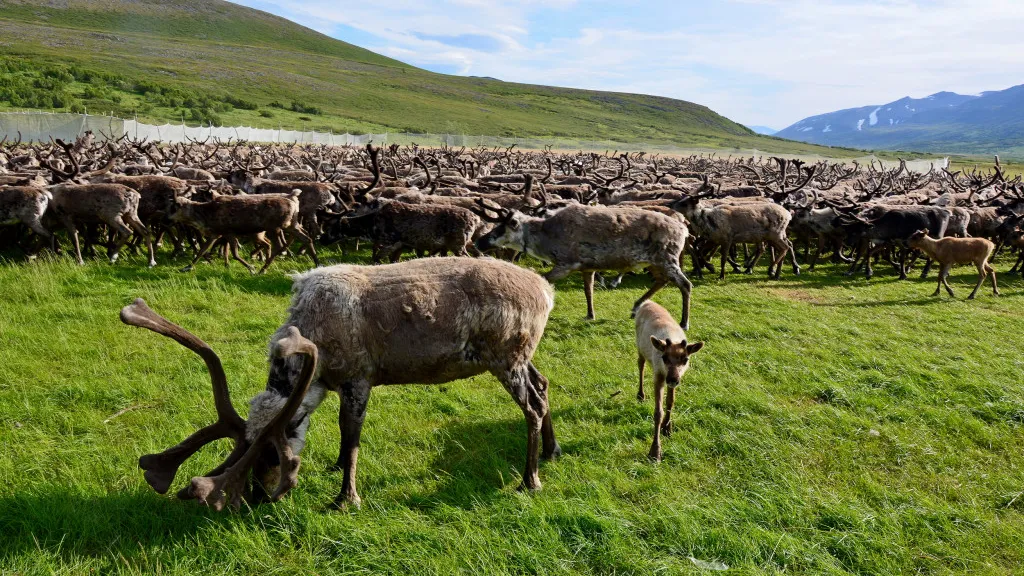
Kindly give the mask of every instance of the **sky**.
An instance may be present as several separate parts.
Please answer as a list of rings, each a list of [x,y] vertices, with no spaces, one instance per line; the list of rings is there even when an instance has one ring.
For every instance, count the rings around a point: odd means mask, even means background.
[[[333,0],[235,0],[241,4],[268,11],[344,41],[434,72],[498,78],[505,81],[668,96],[702,104],[740,123],[781,129],[803,118],[840,109],[888,103],[906,96],[923,97],[942,90],[970,94],[1024,84],[1024,0],[703,0],[389,0],[385,2],[349,2]]]

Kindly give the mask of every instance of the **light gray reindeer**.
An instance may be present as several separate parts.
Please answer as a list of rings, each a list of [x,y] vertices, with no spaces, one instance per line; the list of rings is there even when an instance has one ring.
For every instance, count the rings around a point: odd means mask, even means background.
[[[261,490],[275,478],[280,480],[270,499],[277,500],[297,482],[298,454],[304,446],[310,416],[330,389],[341,395],[341,449],[336,466],[345,472],[337,506],[361,505],[356,489],[356,464],[362,427],[371,390],[377,385],[442,383],[490,371],[521,407],[527,422],[527,458],[521,488],[539,491],[538,444],[542,440],[545,459],[559,455],[548,406],[548,381],[531,363],[553,305],[553,288],[538,275],[509,263],[487,258],[424,258],[384,266],[338,265],[314,270],[295,276],[288,319],[274,335],[267,388],[251,400],[248,423],[232,409],[225,376],[217,355],[204,342],[156,314],[140,300],[122,309],[121,320],[170,337],[204,357],[212,377],[218,421],[162,453],[143,456],[139,463],[149,484],[159,493],[167,492],[181,463],[207,443],[232,436],[237,446],[223,464],[178,493],[181,498],[195,498],[219,510],[227,502],[237,507],[245,495],[250,470],[260,479],[249,499],[258,502],[266,494]],[[264,450],[270,442],[277,448],[277,454]]]

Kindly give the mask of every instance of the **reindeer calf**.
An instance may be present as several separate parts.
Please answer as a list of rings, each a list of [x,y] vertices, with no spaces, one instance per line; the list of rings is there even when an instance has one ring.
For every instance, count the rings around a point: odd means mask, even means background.
[[[660,461],[662,456],[660,441],[660,435],[670,436],[672,428],[670,417],[675,398],[675,390],[689,366],[689,357],[703,348],[704,342],[688,344],[685,333],[666,309],[650,300],[643,303],[638,310],[635,318],[636,334],[636,344],[638,352],[639,386],[637,397],[641,402],[645,399],[644,388],[644,378],[645,364],[650,362],[654,371],[655,401],[653,443],[648,457],[654,461]],[[669,385],[667,407],[665,405],[665,384]]]
[[[981,238],[957,238],[947,237],[936,240],[929,237],[927,230],[919,230],[909,238],[908,243],[910,247],[919,249],[926,253],[928,257],[939,262],[940,266],[938,285],[932,296],[938,296],[943,285],[951,297],[955,295],[948,283],[947,277],[953,265],[972,263],[976,266],[979,274],[979,279],[968,299],[974,299],[978,290],[984,282],[985,278],[990,276],[995,296],[999,295],[995,272],[988,261],[995,248],[994,242]]]

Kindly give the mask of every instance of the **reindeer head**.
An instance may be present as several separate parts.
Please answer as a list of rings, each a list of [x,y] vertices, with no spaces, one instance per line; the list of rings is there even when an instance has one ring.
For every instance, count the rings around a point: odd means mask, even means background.
[[[906,242],[909,247],[913,248],[918,248],[928,236],[928,230],[921,229],[915,232],[908,238]]]
[[[689,368],[689,357],[702,349],[704,345],[703,340],[689,345],[684,338],[681,342],[673,343],[671,339],[661,340],[652,335],[651,342],[654,347],[661,355],[661,359],[664,365],[666,382],[671,389],[679,385],[682,377]]]
[[[226,376],[218,356],[205,342],[151,310],[141,298],[121,310],[120,316],[123,323],[145,328],[171,338],[200,356],[205,362],[211,377],[217,421],[201,429],[177,445],[157,454],[144,455],[138,460],[146,480],[160,495],[167,492],[181,464],[205,445],[222,438],[232,438],[235,444],[234,449],[222,464],[204,476],[192,478],[190,485],[177,492],[180,499],[194,499],[217,510],[221,510],[226,502],[237,509],[243,497],[253,502],[261,500],[261,496],[250,490],[250,471],[256,470],[264,478],[277,477],[276,487],[268,499],[275,502],[296,485],[300,460],[294,448],[301,448],[301,440],[297,443],[287,437],[289,425],[309,387],[315,371],[318,351],[315,345],[303,337],[295,327],[289,327],[271,346],[271,373],[267,391],[253,399],[249,422],[240,417],[231,404]],[[285,361],[291,356],[303,357],[301,364]]]

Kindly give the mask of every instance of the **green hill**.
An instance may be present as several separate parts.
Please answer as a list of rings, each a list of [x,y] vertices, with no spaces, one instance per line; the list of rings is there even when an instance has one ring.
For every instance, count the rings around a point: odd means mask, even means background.
[[[756,148],[778,152],[835,154],[823,147],[760,136],[701,105],[668,98],[507,83],[492,79],[457,77],[428,72],[331,38],[270,14],[217,0],[127,1],[104,0],[0,1],[0,110],[34,108],[113,113],[153,122],[212,123],[344,132],[392,131],[553,137],[733,148]]]

